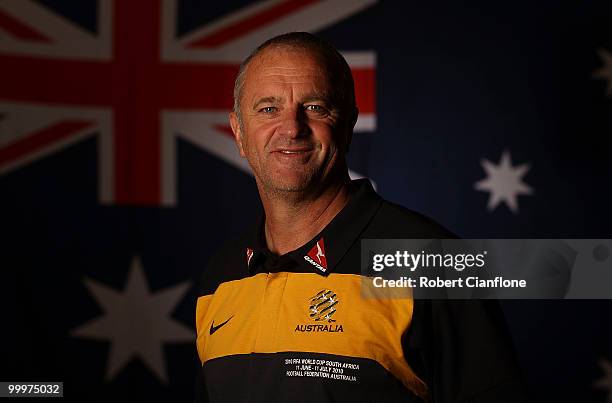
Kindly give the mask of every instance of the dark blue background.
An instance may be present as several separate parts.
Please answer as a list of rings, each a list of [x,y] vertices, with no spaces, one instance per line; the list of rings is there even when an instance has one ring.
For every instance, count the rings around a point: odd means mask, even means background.
[[[355,135],[349,159],[350,167],[373,178],[382,196],[433,217],[462,237],[566,237],[585,238],[611,238],[611,173],[609,159],[612,131],[612,98],[605,96],[605,81],[590,76],[602,65],[596,51],[602,47],[612,50],[612,7],[610,2],[471,2],[439,1],[435,2],[384,2],[318,33],[342,50],[374,50],[377,54],[377,131]],[[132,256],[140,255],[152,291],[190,279],[195,282],[212,253],[224,242],[249,226],[260,207],[252,178],[189,143],[178,140],[178,205],[174,208],[111,207],[98,205],[96,139],[90,139],[0,178],[0,192],[2,339],[1,380],[64,380],[67,395],[86,401],[104,401],[121,396],[138,396],[138,400],[190,401],[197,360],[194,345],[178,344],[165,348],[170,384],[164,387],[135,359],[110,383],[103,382],[109,344],[67,337],[69,330],[102,313],[81,282],[86,276],[121,290]],[[604,402],[607,394],[591,385],[604,374],[598,365],[599,358],[612,358],[612,305],[607,301],[503,301],[503,305],[535,402]],[[505,149],[511,152],[513,164],[530,163],[532,167],[523,179],[536,191],[532,196],[520,196],[518,215],[502,205],[490,212],[486,208],[488,194],[474,190],[473,184],[485,176],[479,161],[484,157],[496,163]],[[235,9],[241,2],[207,2],[193,0],[180,2],[178,35]],[[95,1],[46,1],[42,3],[95,32]],[[177,308],[172,317],[193,328],[195,287]]]

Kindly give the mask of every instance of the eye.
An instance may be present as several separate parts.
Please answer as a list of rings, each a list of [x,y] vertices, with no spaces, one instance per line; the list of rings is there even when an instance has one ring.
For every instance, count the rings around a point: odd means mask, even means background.
[[[266,114],[270,114],[276,112],[277,110],[277,108],[272,106],[268,106],[260,109],[259,111]]]
[[[320,105],[314,104],[308,104],[310,105],[306,105],[305,108],[307,111],[314,112],[318,114],[325,114],[327,113],[327,109],[324,107]]]

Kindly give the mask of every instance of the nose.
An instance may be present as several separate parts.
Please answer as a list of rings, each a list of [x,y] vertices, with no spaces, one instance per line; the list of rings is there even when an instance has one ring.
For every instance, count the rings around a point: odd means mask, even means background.
[[[278,129],[279,134],[291,138],[298,138],[307,135],[308,131],[308,127],[305,121],[305,115],[299,106],[293,106],[295,107],[287,108],[283,111],[282,120]]]

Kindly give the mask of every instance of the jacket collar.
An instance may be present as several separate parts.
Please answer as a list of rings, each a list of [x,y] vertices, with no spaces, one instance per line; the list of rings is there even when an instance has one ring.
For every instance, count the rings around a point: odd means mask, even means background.
[[[313,272],[325,276],[334,270],[352,245],[360,239],[360,235],[373,217],[382,202],[382,198],[375,192],[370,182],[366,179],[359,179],[351,182],[349,186],[350,198],[347,204],[332,220],[323,230],[304,245],[282,256],[275,255],[267,248],[264,233],[265,215],[261,214],[256,225],[252,230],[248,238],[249,245],[246,250],[246,266],[251,274],[263,271],[268,271],[270,265],[263,265],[267,262],[276,261],[276,266],[281,267],[286,264],[298,265],[301,272]]]

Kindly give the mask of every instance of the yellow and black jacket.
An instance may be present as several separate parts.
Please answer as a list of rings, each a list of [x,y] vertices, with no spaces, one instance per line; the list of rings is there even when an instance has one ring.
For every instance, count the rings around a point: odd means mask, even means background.
[[[212,259],[204,274],[196,309],[197,349],[202,364],[195,399],[202,402],[418,402],[516,402],[524,400],[519,373],[500,309],[493,301],[432,301],[407,298],[365,298],[361,296],[360,239],[421,238],[447,238],[453,235],[425,217],[381,199],[366,180],[352,182],[352,195],[348,204],[323,231],[302,247],[283,256],[275,256],[265,246],[262,235],[263,219],[250,234],[228,245]]]

